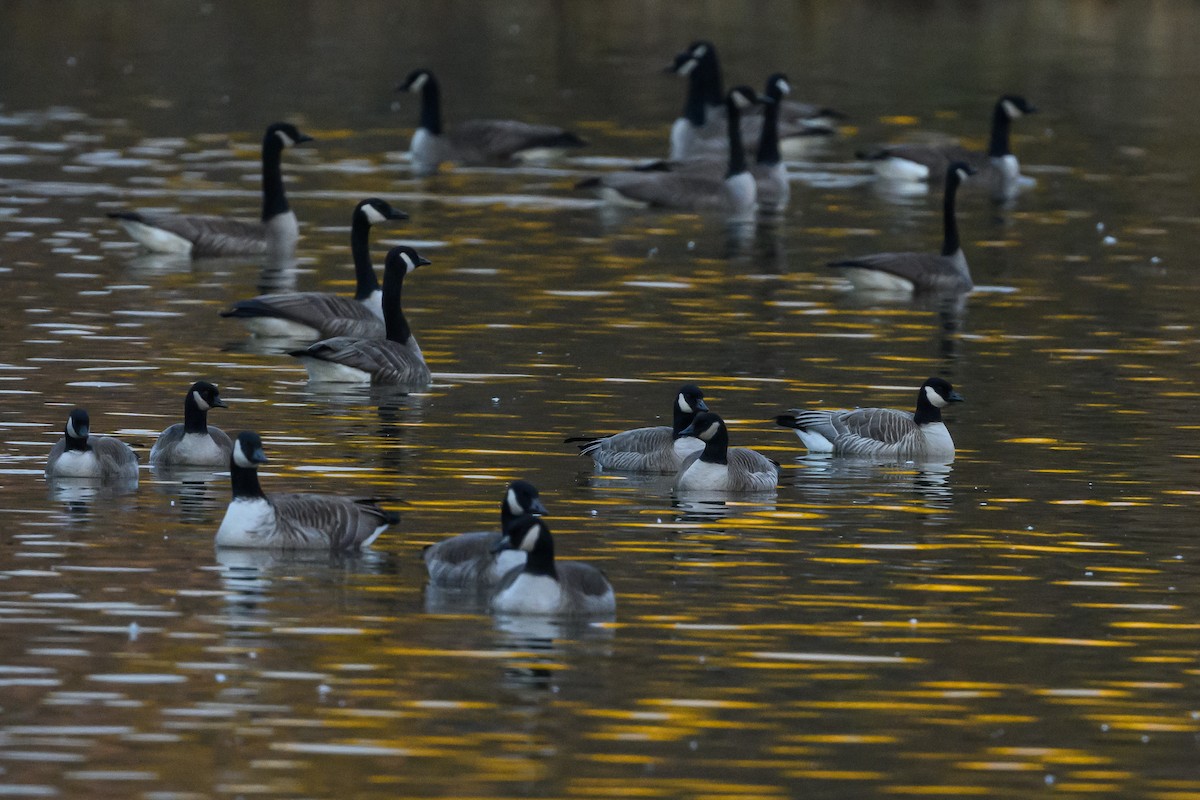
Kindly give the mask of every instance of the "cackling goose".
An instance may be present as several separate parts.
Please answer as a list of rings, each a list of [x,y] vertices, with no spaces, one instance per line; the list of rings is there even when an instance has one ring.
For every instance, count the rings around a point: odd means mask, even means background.
[[[63,435],[53,447],[48,457],[45,473],[47,478],[83,478],[116,481],[136,481],[138,474],[138,462],[136,454],[129,446],[115,437],[90,434],[90,422],[88,412],[80,407],[70,412]]]
[[[729,492],[773,491],[778,484],[779,464],[750,448],[738,447],[730,448],[727,428],[722,418],[715,413],[704,412],[697,415],[689,427],[681,433],[686,436],[694,436],[706,443],[703,450],[690,456],[681,467],[676,480],[675,489],[684,491],[703,490]]]
[[[207,412],[213,408],[228,408],[227,404],[220,398],[218,387],[208,382],[200,381],[193,384],[188,391],[184,403],[184,422],[171,425],[159,435],[151,450],[149,460],[152,465],[164,467],[223,467],[228,463],[232,448],[232,442],[226,433],[218,428],[207,424]]]
[[[504,536],[496,546],[498,550],[513,549],[522,551],[527,555],[524,567],[507,575],[491,599],[492,611],[504,614],[552,616],[584,616],[613,614],[616,607],[615,594],[604,573],[591,565],[581,562],[555,560],[553,539],[544,519],[527,515],[514,521],[506,530]]]
[[[566,443],[579,442],[580,454],[590,456],[598,467],[607,469],[672,474],[678,471],[686,457],[703,448],[704,443],[695,438],[681,436],[681,432],[690,425],[697,413],[708,410],[701,391],[696,385],[686,384],[679,388],[673,404],[673,422],[671,426],[653,426],[634,429],[603,437],[570,437]]]

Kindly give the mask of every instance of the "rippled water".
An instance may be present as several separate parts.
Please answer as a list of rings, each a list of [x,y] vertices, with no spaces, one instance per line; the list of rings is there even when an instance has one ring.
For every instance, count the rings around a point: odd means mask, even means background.
[[[126,3],[0,6],[0,419],[0,796],[181,798],[244,796],[1032,797],[1047,793],[1172,800],[1200,796],[1196,463],[1197,272],[1196,9],[1184,4],[1014,3],[957,6],[865,3],[559,4],[161,4]],[[848,131],[794,166],[793,204],[782,224],[742,232],[694,215],[606,211],[573,183],[611,164],[663,153],[683,87],[657,72],[693,36],[717,40],[732,82],[787,69],[800,96],[844,108]],[[96,432],[119,433],[146,457],[156,432],[179,419],[183,390],[198,377],[218,383],[231,408],[212,413],[214,425],[261,431],[272,460],[263,482],[270,489],[379,494],[404,512],[403,522],[360,556],[215,552],[211,542],[229,495],[225,477],[143,473],[137,493],[45,484],[41,468],[71,406],[88,406]],[[405,287],[409,318],[436,376],[433,390],[417,395],[308,387],[302,367],[216,313],[267,284],[350,291],[348,220],[355,201],[374,194],[410,212],[411,221],[374,230],[376,259],[390,242],[413,241],[432,262]],[[960,219],[978,290],[956,314],[849,295],[822,264],[837,255],[937,245],[939,198],[883,193],[851,157],[856,148],[931,128],[982,139],[996,94],[1022,90],[1043,112],[1015,125],[1015,148],[1038,185],[1007,208],[965,193]],[[551,513],[559,554],[603,566],[619,594],[616,622],[593,624],[500,619],[426,594],[420,548],[453,533],[492,527],[505,480],[532,479]],[[742,443],[784,463],[777,495],[720,504],[671,496],[669,481],[595,473],[561,439],[666,419],[676,385],[696,381]],[[295,271],[265,275],[254,260],[201,261],[142,255],[104,215],[131,206],[256,215],[260,130],[286,116],[319,140],[285,154],[284,176],[304,234]],[[391,87],[419,63],[440,70],[449,117],[510,114],[569,123],[593,143],[579,159],[536,170],[466,169],[414,180],[404,154],[416,107]],[[884,466],[804,456],[797,439],[768,420],[792,405],[908,405],[918,382],[945,374],[968,399],[946,415],[960,452],[951,467]]]

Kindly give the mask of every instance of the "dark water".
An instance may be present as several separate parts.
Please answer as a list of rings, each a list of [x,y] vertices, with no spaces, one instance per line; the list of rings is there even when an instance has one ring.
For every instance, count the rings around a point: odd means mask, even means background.
[[[0,706],[0,796],[178,799],[209,797],[887,797],[1080,795],[1171,800],[1200,797],[1196,518],[1197,278],[1197,8],[1183,3],[109,3],[9,3],[0,6]],[[254,260],[194,262],[141,254],[104,215],[131,206],[256,215],[258,139],[274,118],[293,119],[320,141],[285,154],[285,178],[304,233],[295,286],[349,291],[348,216],[357,199],[378,194],[411,213],[410,222],[375,230],[375,251],[409,240],[433,261],[406,288],[408,314],[436,377],[425,395],[309,388],[299,366],[216,315],[232,300],[253,295],[264,278]],[[684,88],[658,71],[695,36],[716,40],[732,83],[786,69],[799,95],[848,112],[847,132],[794,165],[793,203],[782,224],[732,235],[719,220],[673,213],[609,212],[571,186],[604,159],[661,155]],[[264,483],[271,489],[380,494],[403,510],[404,522],[361,556],[214,553],[212,539],[229,494],[225,481],[144,474],[135,495],[45,485],[43,461],[73,404],[90,408],[95,431],[118,433],[146,455],[156,432],[178,419],[183,391],[197,377],[216,381],[231,406],[210,419],[227,430],[258,429],[273,459]],[[937,129],[983,144],[991,105],[1001,91],[1025,92],[1043,111],[1016,124],[1014,148],[1037,185],[1006,208],[967,192],[960,219],[978,290],[958,315],[854,297],[822,265],[840,254],[937,246],[939,198],[883,193],[852,158],[857,147]],[[619,594],[616,622],[590,625],[490,618],[481,608],[439,608],[425,592],[420,547],[452,533],[491,527],[504,482],[521,476],[540,485],[562,555],[602,565]],[[734,437],[784,462],[784,483],[774,497],[714,504],[672,498],[667,482],[593,473],[561,438],[652,423],[682,380],[698,382]],[[572,125],[593,143],[581,158],[544,169],[465,170],[414,180],[404,157],[416,107],[391,88],[418,64],[439,70],[449,118],[511,115]],[[917,383],[942,373],[968,398],[947,415],[960,455],[950,468],[882,466],[804,457],[797,438],[767,421],[791,405],[908,405]]]

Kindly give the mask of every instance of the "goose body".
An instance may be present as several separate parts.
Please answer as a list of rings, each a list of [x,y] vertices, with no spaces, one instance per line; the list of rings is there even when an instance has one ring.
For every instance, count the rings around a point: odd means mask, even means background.
[[[315,339],[343,336],[362,338],[383,338],[385,334],[382,307],[382,292],[370,257],[369,232],[372,225],[388,220],[406,220],[408,215],[394,209],[382,199],[370,198],[357,203],[352,217],[351,248],[355,266],[356,292],[353,298],[322,292],[288,292],[263,295],[235,303],[232,309],[221,312],[221,316],[239,319],[255,336]]]
[[[675,488],[682,491],[751,492],[772,491],[777,487],[779,476],[779,465],[756,451],[741,447],[729,448],[727,427],[721,417],[710,412],[699,413],[683,434],[695,436],[706,444],[703,450],[690,456],[678,473]]]
[[[615,593],[607,578],[601,570],[582,562],[555,560],[553,540],[544,519],[527,515],[514,521],[508,528],[498,547],[526,552],[526,561],[523,567],[507,574],[490,601],[493,611],[504,614],[546,616],[590,616],[611,615],[616,609]]]
[[[454,162],[467,165],[501,165],[523,160],[542,160],[559,155],[567,149],[583,146],[585,142],[573,133],[552,125],[532,124],[514,120],[469,120],[445,131],[442,122],[440,88],[437,78],[427,69],[413,70],[397,90],[421,94],[420,125],[412,137],[410,149],[414,171],[420,175],[434,174],[442,162]]]
[[[958,162],[946,173],[943,206],[944,237],[941,253],[898,252],[873,254],[846,259],[830,263],[859,290],[875,291],[950,294],[972,291],[973,284],[965,255],[962,250],[957,224],[955,204],[958,187],[971,171],[968,165]]]
[[[220,398],[218,388],[210,383],[199,381],[190,386],[184,402],[184,422],[171,425],[161,433],[152,448],[149,459],[152,465],[167,467],[207,467],[222,468],[228,463],[232,450],[232,441],[221,429],[207,424],[207,412],[213,408],[228,408],[227,404]]]
[[[932,144],[901,144],[885,146],[859,155],[871,162],[873,170],[882,178],[895,181],[925,181],[934,184],[942,182],[952,164],[959,162],[969,165],[977,174],[972,183],[987,187],[994,194],[1009,194],[1022,180],[1018,159],[1010,150],[1010,128],[1013,120],[1038,110],[1023,97],[1018,95],[1003,95],[994,105],[989,147],[987,151],[975,151],[954,143]]]
[[[378,385],[402,386],[415,390],[427,388],[431,381],[431,374],[401,307],[402,286],[405,276],[420,266],[430,264],[412,248],[402,245],[394,248],[387,255],[383,288],[383,304],[386,338],[378,339],[342,336],[321,340],[303,350],[291,351],[290,355],[299,358],[305,366],[312,381],[363,383]]]
[[[793,409],[775,419],[779,425],[794,430],[810,452],[866,457],[911,460],[952,460],[955,454],[954,443],[941,417],[941,410],[950,403],[964,400],[944,379],[931,377],[918,390],[916,409],[913,413],[883,408],[863,408],[848,410]]]
[[[262,145],[262,189],[263,195],[261,219],[257,222],[209,215],[190,215],[134,211],[109,213],[131,237],[153,252],[166,253],[187,253],[195,257],[258,255],[284,256],[293,252],[299,237],[298,223],[287,202],[281,174],[281,156],[283,149],[313,140],[291,124],[275,123],[267,128]]]
[[[267,462],[258,433],[242,432],[234,443],[230,462],[232,498],[216,535],[216,545],[220,547],[287,549],[323,549],[338,552],[358,549],[371,543],[390,525],[399,521],[398,515],[380,508],[375,499],[321,494],[291,494],[265,495],[260,486],[257,471],[258,465]]]
[[[527,481],[514,481],[507,488],[501,506],[501,533],[489,531],[466,533],[451,537],[425,548],[423,558],[431,581],[435,586],[483,591],[494,589],[509,572],[524,565],[526,558],[525,552],[517,549],[505,549],[496,553],[495,548],[505,529],[516,519],[527,514],[541,515],[547,513],[538,497],[538,490]]]
[[[107,481],[136,481],[138,476],[138,458],[129,446],[115,437],[90,434],[90,419],[86,410],[77,408],[70,413],[64,429],[64,435],[53,447],[48,457],[45,472],[46,478],[80,478]]]
[[[638,428],[599,438],[572,437],[566,442],[579,442],[580,454],[591,457],[597,467],[625,471],[672,474],[676,473],[686,458],[704,447],[704,443],[694,437],[681,436],[681,432],[689,426],[697,413],[708,410],[703,400],[703,393],[696,385],[686,384],[678,389],[673,406],[673,422],[671,426],[655,426]]]

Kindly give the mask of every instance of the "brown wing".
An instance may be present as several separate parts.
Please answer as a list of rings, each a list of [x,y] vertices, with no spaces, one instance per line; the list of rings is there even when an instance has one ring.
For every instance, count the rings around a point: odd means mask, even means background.
[[[972,284],[964,280],[953,258],[934,253],[903,252],[899,253],[883,253],[861,256],[830,263],[832,268],[855,268],[881,271],[900,277],[912,283],[915,290],[969,290]]]
[[[236,303],[231,311],[223,312],[222,316],[243,317],[266,316],[282,318],[312,327],[325,337],[384,338],[386,332],[383,321],[369,310],[364,304],[352,298],[323,292],[291,292],[264,295]]]
[[[412,348],[386,339],[362,339],[351,337],[335,337],[314,343],[301,354],[358,369],[371,374],[373,384],[387,385],[426,386],[431,380],[431,374],[422,356]]]
[[[374,499],[342,497],[334,495],[306,494],[284,494],[268,497],[276,513],[276,532],[280,546],[310,548],[323,546],[335,551],[355,549],[372,540],[380,527],[397,522],[399,517],[378,507]]]
[[[727,456],[731,481],[730,490],[771,490],[777,487],[780,468],[778,464],[760,453],[748,448],[734,447],[727,450]]]
[[[472,120],[457,125],[447,135],[456,157],[467,163],[483,163],[509,160],[520,151],[541,148],[579,147],[584,143],[573,134],[557,126],[531,124],[513,120]]]

